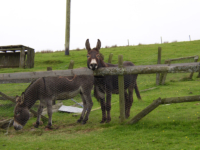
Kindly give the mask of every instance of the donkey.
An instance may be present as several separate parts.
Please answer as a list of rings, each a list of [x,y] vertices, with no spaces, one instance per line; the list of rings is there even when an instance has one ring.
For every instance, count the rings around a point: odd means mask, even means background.
[[[14,124],[13,124],[15,129],[18,130],[22,129],[29,119],[29,109],[34,105],[37,100],[40,100],[40,104],[38,109],[38,113],[35,127],[37,128],[39,125],[41,114],[43,110],[44,106],[47,106],[48,118],[49,116],[47,128],[51,128],[52,124],[52,101],[55,100],[60,100],[69,99],[74,97],[79,94],[80,94],[83,102],[83,109],[82,113],[80,117],[77,121],[79,123],[85,124],[87,121],[93,104],[91,96],[91,91],[93,87],[94,79],[93,75],[82,75],[78,76],[74,75],[76,76],[68,76],[50,77],[46,77],[40,78],[32,82],[25,91],[20,95],[22,96],[16,96],[16,105],[14,111]]]
[[[101,105],[102,113],[102,119],[101,123],[107,122],[108,124],[111,120],[110,112],[111,108],[111,97],[113,92],[113,94],[117,94],[119,93],[118,86],[118,76],[116,75],[108,76],[95,76],[94,79],[94,95],[97,100],[100,101]],[[89,39],[87,39],[85,45],[88,52],[87,57],[87,64],[88,68],[94,71],[95,70],[102,67],[116,67],[119,65],[114,65],[109,63],[105,63],[99,52],[99,51],[101,47],[101,43],[99,39],[98,40],[96,47],[92,49],[90,47]],[[136,80],[138,75],[134,74],[135,75],[124,75],[125,104],[125,116],[127,119],[130,115],[130,111],[133,101],[133,89],[135,89],[137,97],[140,101],[141,98],[137,84]],[[133,62],[125,61],[122,66],[134,66]],[[106,94],[106,104],[105,101],[105,92]],[[106,110],[107,112],[107,117],[106,114]]]

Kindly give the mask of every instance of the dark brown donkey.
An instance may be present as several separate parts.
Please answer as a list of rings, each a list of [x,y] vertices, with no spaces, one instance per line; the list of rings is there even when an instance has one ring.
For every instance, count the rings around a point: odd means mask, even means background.
[[[102,119],[101,123],[108,122],[112,121],[111,120],[110,112],[111,108],[111,96],[113,92],[113,94],[117,94],[119,93],[118,86],[118,77],[117,75],[113,75],[111,76],[95,76],[94,79],[94,94],[98,101],[100,101],[101,105],[102,113]],[[94,70],[95,70],[102,67],[116,67],[119,65],[114,65],[109,63],[105,63],[99,52],[99,51],[101,47],[101,43],[99,39],[97,43],[96,48],[91,49],[90,46],[89,39],[87,39],[85,44],[88,52],[87,57],[87,65],[89,69]],[[138,99],[141,99],[136,80],[137,78],[137,74],[133,74],[135,75],[124,75],[125,103],[125,115],[127,119],[130,115],[130,110],[132,105],[133,99],[133,89],[135,89],[136,93]],[[131,62],[125,61],[122,66],[133,66],[135,65]],[[105,92],[106,94],[106,104],[105,101]],[[107,112],[107,117],[106,114],[106,110]]]
[[[38,114],[36,123],[35,127],[38,127],[39,125],[41,114],[43,110],[44,106],[47,106],[47,110],[49,118],[47,127],[50,128],[52,124],[52,101],[55,100],[60,100],[69,99],[74,97],[79,94],[80,94],[83,102],[83,110],[81,116],[77,122],[81,122],[81,120],[84,125],[87,121],[93,104],[91,97],[91,91],[93,86],[94,80],[94,79],[93,75],[87,75],[89,76],[83,75],[78,76],[74,75],[76,76],[70,76],[66,77],[62,76],[58,77],[46,77],[40,78],[30,84],[28,88],[23,92],[21,96],[17,96],[16,99],[17,104],[16,104],[14,112],[14,127],[17,131],[18,130],[22,129],[24,125],[25,125],[29,118],[29,109],[34,105],[37,100],[40,100],[40,105],[38,109]]]

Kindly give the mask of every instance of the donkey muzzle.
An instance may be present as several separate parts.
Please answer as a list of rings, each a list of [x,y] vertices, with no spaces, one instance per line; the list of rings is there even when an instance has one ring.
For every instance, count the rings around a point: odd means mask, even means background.
[[[97,64],[90,64],[90,69],[94,70],[97,69]]]
[[[13,125],[15,130],[20,130],[24,127],[23,126],[15,121],[14,121]]]

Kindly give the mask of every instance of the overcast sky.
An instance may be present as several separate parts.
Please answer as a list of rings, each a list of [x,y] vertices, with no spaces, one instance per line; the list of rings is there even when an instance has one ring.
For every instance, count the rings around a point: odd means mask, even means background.
[[[162,35],[163,42],[166,41],[171,42],[176,40],[179,41],[188,41],[191,34],[191,40],[196,40],[200,39],[200,0],[121,0],[71,0],[71,28],[70,49],[84,48],[86,39],[90,38],[91,47],[95,47],[97,39],[100,39],[102,43],[102,47],[111,46],[117,44],[118,46],[127,45],[128,38],[130,45],[138,45],[138,43],[147,44],[156,43],[160,43],[160,38]],[[5,45],[9,45],[22,44],[33,48],[37,51],[46,50],[64,50],[65,40],[66,0],[0,0],[0,46]]]

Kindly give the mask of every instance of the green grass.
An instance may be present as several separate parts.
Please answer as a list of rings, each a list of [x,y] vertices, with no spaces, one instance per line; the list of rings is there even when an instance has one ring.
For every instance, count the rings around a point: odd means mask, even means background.
[[[198,73],[194,73],[192,81],[180,81],[181,78],[189,76],[189,73],[179,73],[175,74],[167,74],[166,85],[158,86],[155,85],[156,74],[144,75],[139,75],[137,81],[140,90],[156,87],[154,90],[143,92],[141,94],[143,101],[138,101],[134,93],[134,102],[131,111],[130,117],[122,124],[119,123],[119,108],[118,95],[112,95],[112,104],[111,115],[112,119],[109,124],[100,124],[101,116],[101,110],[92,111],[86,125],[81,125],[76,123],[78,117],[72,117],[72,114],[58,112],[53,114],[53,131],[45,131],[46,122],[36,130],[33,125],[37,118],[31,118],[22,131],[16,131],[11,127],[8,135],[3,135],[7,132],[4,130],[0,130],[0,149],[154,149],[164,150],[167,149],[192,149],[196,150],[200,149],[199,139],[200,133],[200,109],[199,111],[200,102],[183,103],[166,105],[161,105],[137,123],[133,125],[127,124],[133,117],[159,97],[163,98],[170,97],[200,95],[199,85],[200,79],[196,77]],[[167,59],[190,56],[196,55],[200,55],[200,41],[192,41],[190,42],[183,42],[160,44],[145,45],[124,47],[109,48],[100,50],[104,56],[104,60],[108,61],[109,54],[113,53],[113,63],[117,64],[118,55],[122,54],[124,60],[131,61],[136,65],[141,65],[156,64],[158,47],[162,46],[162,64]],[[55,70],[63,70],[68,68],[70,60],[75,60],[74,68],[86,67],[86,49],[79,51],[70,51],[70,56],[65,56],[64,52],[44,53],[35,53],[35,67],[31,69],[21,69],[17,68],[13,69],[0,68],[0,73],[4,73],[36,71],[45,71],[47,67],[51,67]],[[0,91],[10,96],[19,95],[24,91],[29,84],[25,83],[23,84],[0,84]],[[9,118],[13,116],[13,107],[10,102],[4,102],[0,101],[0,116],[3,118]],[[100,107],[100,105],[93,96],[94,109]],[[75,104],[69,100],[63,101],[65,105],[70,105]],[[81,101],[80,96],[78,96],[74,99]]]

